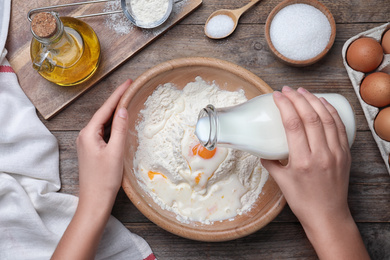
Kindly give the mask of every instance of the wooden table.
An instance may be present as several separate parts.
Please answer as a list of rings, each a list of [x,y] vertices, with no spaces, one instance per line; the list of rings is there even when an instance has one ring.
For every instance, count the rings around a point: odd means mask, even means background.
[[[349,204],[372,259],[390,259],[390,178],[354,92],[342,62],[341,49],[346,40],[359,33],[389,21],[390,15],[390,6],[388,1],[342,0],[336,1],[322,0],[332,13],[337,23],[337,34],[333,48],[323,60],[310,67],[302,68],[294,68],[281,64],[270,52],[264,36],[264,26],[267,16],[281,0],[263,0],[242,17],[235,33],[229,38],[217,41],[208,39],[203,33],[204,23],[209,15],[214,11],[221,8],[234,9],[242,6],[249,1],[225,0],[204,0],[203,5],[191,15],[121,66],[50,121],[41,120],[58,139],[60,150],[60,169],[62,184],[61,192],[78,195],[78,165],[75,142],[78,133],[88,122],[94,113],[110,95],[118,85],[128,78],[134,79],[152,66],[171,59],[193,56],[201,56],[219,58],[235,63],[255,73],[276,90],[287,84],[295,88],[302,86],[313,92],[335,92],[343,94],[355,107],[358,132],[352,150],[352,165],[349,190]],[[263,229],[249,236],[234,241],[219,243],[206,243],[188,240],[168,233],[149,221],[132,204],[121,189],[118,195],[112,214],[120,220],[128,229],[144,238],[149,243],[157,258],[164,259],[316,259],[317,257],[300,224],[287,206],[278,217]]]

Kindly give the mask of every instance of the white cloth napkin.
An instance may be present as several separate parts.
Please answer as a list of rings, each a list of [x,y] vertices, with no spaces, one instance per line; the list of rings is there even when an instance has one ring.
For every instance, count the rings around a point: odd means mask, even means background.
[[[62,235],[70,221],[76,209],[78,197],[57,192],[60,188],[59,167],[59,152],[56,138],[48,131],[36,115],[36,110],[19,86],[16,76],[5,57],[7,52],[4,47],[8,29],[10,10],[10,0],[0,0],[0,259],[50,259]],[[151,260],[155,258],[148,244],[140,237],[128,231],[118,220],[111,216],[98,249],[96,259],[144,259]]]

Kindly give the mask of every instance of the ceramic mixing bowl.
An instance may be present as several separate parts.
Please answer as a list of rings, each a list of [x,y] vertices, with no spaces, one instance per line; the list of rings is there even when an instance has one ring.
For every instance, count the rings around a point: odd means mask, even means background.
[[[184,88],[187,83],[194,81],[195,77],[200,76],[207,82],[215,82],[223,90],[235,91],[241,88],[245,90],[246,97],[249,99],[261,94],[272,92],[271,88],[261,79],[249,71],[230,62],[209,58],[198,58],[194,57],[168,61],[154,67],[144,73],[135,80],[122,98],[118,106],[127,108],[129,115],[129,122],[130,126],[124,162],[123,189],[132,202],[147,218],[162,228],[176,235],[194,240],[207,241],[227,241],[248,235],[260,229],[269,223],[278,215],[285,205],[285,200],[278,186],[270,175],[263,189],[261,195],[254,204],[251,210],[244,214],[236,216],[233,220],[216,221],[212,224],[203,224],[199,222],[183,223],[177,220],[175,213],[161,208],[140,185],[133,168],[133,161],[138,144],[135,126],[139,117],[139,111],[144,108],[144,102],[160,84],[173,83],[180,89]]]

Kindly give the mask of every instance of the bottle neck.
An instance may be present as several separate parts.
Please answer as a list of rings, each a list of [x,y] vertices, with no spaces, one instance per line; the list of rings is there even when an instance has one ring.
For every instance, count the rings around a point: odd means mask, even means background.
[[[218,139],[218,116],[217,109],[212,105],[208,105],[200,111],[198,118],[198,122],[196,128],[196,134],[202,146],[209,150],[213,150],[216,147]]]
[[[33,36],[36,40],[46,46],[57,43],[61,39],[65,32],[64,30],[64,26],[60,18],[59,17],[58,13],[54,12],[50,12],[55,19],[56,21],[56,32],[50,37],[41,37],[37,35],[34,31],[32,27],[30,29]]]

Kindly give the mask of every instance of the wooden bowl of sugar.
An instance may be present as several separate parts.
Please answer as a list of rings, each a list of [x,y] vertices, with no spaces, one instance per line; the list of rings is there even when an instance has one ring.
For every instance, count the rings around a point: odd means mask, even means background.
[[[265,36],[270,49],[275,56],[284,63],[291,66],[300,67],[311,65],[323,58],[328,52],[334,43],[336,32],[336,26],[334,18],[328,9],[322,4],[315,0],[285,0],[279,4],[272,10],[267,19],[265,27]]]

